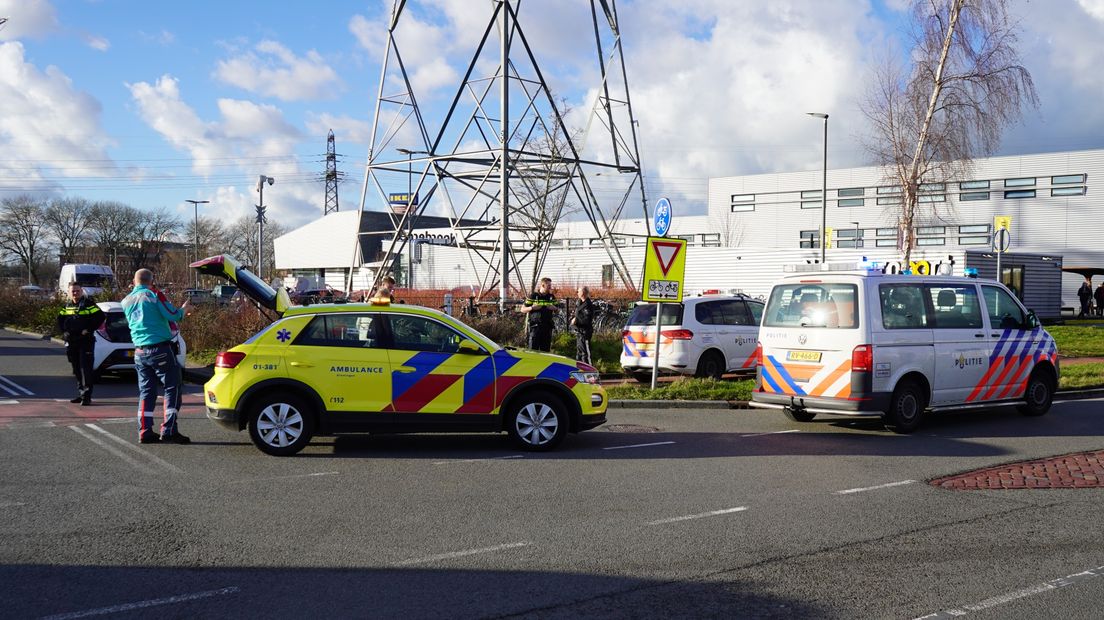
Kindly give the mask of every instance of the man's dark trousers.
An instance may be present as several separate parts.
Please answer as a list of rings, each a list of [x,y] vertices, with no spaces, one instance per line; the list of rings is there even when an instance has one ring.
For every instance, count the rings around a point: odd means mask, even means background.
[[[67,358],[71,364],[73,373],[77,380],[78,395],[84,400],[91,400],[94,380],[93,364],[94,360],[94,341],[73,341],[67,347]]]
[[[547,328],[541,326],[528,329],[528,348],[534,350],[547,352],[551,351],[552,333],[551,325]]]
[[[592,364],[590,345],[592,334],[588,331],[577,329],[575,330],[577,351],[576,354],[576,360],[588,364]]]

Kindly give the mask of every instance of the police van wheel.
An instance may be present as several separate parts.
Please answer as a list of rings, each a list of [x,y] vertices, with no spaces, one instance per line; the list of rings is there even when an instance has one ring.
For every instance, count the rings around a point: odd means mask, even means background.
[[[810,422],[815,418],[816,414],[805,409],[789,407],[784,407],[783,412],[790,420],[798,422]]]
[[[286,393],[277,393],[262,398],[251,405],[249,419],[249,434],[256,447],[267,454],[275,456],[288,456],[297,453],[309,443],[314,431],[314,419],[312,413],[300,398]]]
[[[651,372],[633,372],[631,374],[633,379],[642,384],[650,384],[651,380],[652,374]]]
[[[511,438],[520,448],[531,451],[546,451],[555,448],[567,435],[569,420],[566,408],[557,397],[547,391],[531,391],[521,395],[513,404],[507,422],[507,430]]]
[[[912,433],[919,425],[927,404],[925,395],[918,384],[914,381],[906,380],[898,385],[893,394],[889,409],[882,418],[887,428],[897,433]]]
[[[1035,370],[1029,378],[1024,395],[1024,404],[1020,405],[1019,410],[1024,416],[1041,416],[1048,412],[1051,406],[1055,390],[1052,381],[1045,371]]]
[[[725,368],[725,361],[722,355],[715,351],[707,351],[699,360],[695,375],[700,378],[709,378],[717,380],[722,378]]]

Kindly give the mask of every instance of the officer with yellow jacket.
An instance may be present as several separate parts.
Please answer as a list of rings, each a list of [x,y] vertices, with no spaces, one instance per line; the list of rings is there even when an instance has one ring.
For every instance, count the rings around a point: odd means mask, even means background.
[[[95,340],[94,333],[105,321],[105,315],[92,298],[85,294],[80,284],[74,282],[69,285],[68,293],[70,300],[57,316],[57,328],[67,346],[67,357],[71,364],[73,373],[77,380],[78,395],[69,402],[90,405],[94,380],[93,368]]]
[[[529,295],[520,311],[527,315],[528,338],[527,343],[529,349],[547,352],[551,350],[554,317],[552,313],[560,311],[556,304],[556,299],[551,290],[551,279],[546,277],[540,280],[537,290]]]

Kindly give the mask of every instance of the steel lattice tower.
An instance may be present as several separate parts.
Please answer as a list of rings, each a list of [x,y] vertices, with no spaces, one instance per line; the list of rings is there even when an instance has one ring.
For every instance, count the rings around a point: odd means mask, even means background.
[[[337,156],[335,148],[335,138],[332,129],[328,133],[327,141],[325,181],[325,195],[324,216],[339,210],[338,185],[341,175],[337,169]]]
[[[615,0],[593,0],[578,7],[579,26],[594,31],[596,83],[576,84],[577,91],[594,93],[585,127],[573,132],[564,122],[564,104],[549,87],[521,23],[521,0],[491,0],[489,16],[473,54],[443,116],[430,122],[421,106],[400,50],[401,18],[411,10],[407,0],[395,0],[391,10],[360,205],[363,213],[370,189],[381,205],[389,205],[388,191],[412,186],[405,209],[386,209],[394,229],[385,233],[383,265],[392,264],[422,214],[446,215],[459,248],[466,249],[473,271],[480,275],[481,297],[497,288],[501,308],[512,295],[528,292],[543,265],[557,224],[564,215],[579,212],[593,227],[595,241],[604,247],[621,284],[636,289],[612,232],[627,204],[637,193],[647,221],[647,207]],[[524,260],[531,272],[522,274],[518,267]],[[359,238],[352,265],[360,255]]]

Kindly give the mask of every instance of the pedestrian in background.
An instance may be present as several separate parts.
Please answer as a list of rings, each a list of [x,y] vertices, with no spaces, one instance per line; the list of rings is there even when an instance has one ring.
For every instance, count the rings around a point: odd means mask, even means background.
[[[588,364],[592,364],[590,344],[593,334],[594,304],[590,297],[589,287],[583,286],[577,289],[577,296],[578,302],[571,323],[576,335],[576,360]]]
[[[69,401],[87,407],[91,402],[94,380],[94,358],[95,340],[94,333],[105,321],[105,315],[92,298],[85,294],[82,286],[76,282],[71,282],[68,287],[69,301],[57,316],[57,328],[66,344],[66,354],[77,382],[77,396]]]
[[[520,311],[526,315],[527,329],[527,345],[529,349],[547,352],[551,351],[551,345],[553,329],[553,313],[560,311],[556,304],[556,299],[552,292],[552,283],[550,278],[545,277],[540,280],[537,289],[530,294],[525,301]]]
[[[1096,304],[1096,316],[1104,316],[1104,281],[1097,288],[1094,293],[1094,297]]]
[[[1078,296],[1080,303],[1080,312],[1077,318],[1084,318],[1089,312],[1089,307],[1090,303],[1093,298],[1093,291],[1091,285],[1091,279],[1086,277],[1078,291]]]
[[[179,432],[177,418],[181,400],[181,370],[178,365],[170,321],[180,322],[186,314],[187,301],[179,308],[174,307],[153,285],[153,273],[147,269],[139,269],[134,276],[134,289],[121,301],[135,347],[135,365],[138,376],[139,394],[139,443],[168,443],[187,444],[191,440]],[[162,385],[164,414],[159,436],[153,429],[152,414],[155,408],[158,394],[158,384]]]

